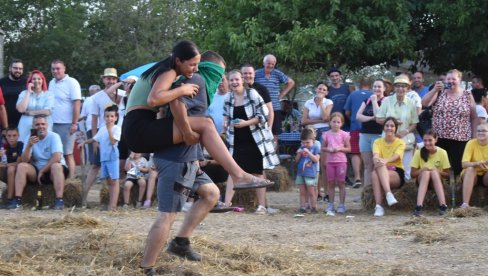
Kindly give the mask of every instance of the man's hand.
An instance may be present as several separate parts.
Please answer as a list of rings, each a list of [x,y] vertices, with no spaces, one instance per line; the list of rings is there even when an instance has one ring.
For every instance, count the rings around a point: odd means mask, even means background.
[[[70,129],[70,135],[73,135],[77,130],[77,124],[71,124]]]
[[[40,170],[37,177],[37,181],[39,185],[42,185],[41,179],[45,172],[42,170]]]
[[[29,141],[29,145],[31,146],[39,142],[39,138],[36,134],[36,136],[30,136]]]

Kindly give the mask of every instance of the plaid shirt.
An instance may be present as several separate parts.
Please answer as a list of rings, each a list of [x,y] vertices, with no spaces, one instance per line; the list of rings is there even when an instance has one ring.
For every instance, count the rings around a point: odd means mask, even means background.
[[[257,117],[260,122],[256,125],[249,126],[254,140],[256,143],[263,157],[263,169],[270,169],[279,164],[279,159],[274,149],[273,140],[273,136],[267,124],[268,110],[262,98],[254,89],[246,90],[246,96],[244,99],[244,107],[246,115],[250,119]],[[224,116],[228,117],[228,121],[234,120],[233,119],[235,100],[234,93],[227,93],[224,103]],[[229,150],[231,154],[233,154],[234,144],[234,128],[232,124],[230,124],[227,130],[227,141],[229,144]]]

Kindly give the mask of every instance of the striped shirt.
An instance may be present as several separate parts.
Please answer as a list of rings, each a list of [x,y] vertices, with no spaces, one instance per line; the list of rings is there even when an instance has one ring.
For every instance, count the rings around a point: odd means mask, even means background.
[[[279,101],[280,89],[280,85],[288,83],[289,78],[284,73],[277,69],[273,69],[269,78],[266,78],[264,68],[262,68],[255,71],[255,82],[264,85],[268,90],[272,103],[274,110],[281,110],[281,106]]]

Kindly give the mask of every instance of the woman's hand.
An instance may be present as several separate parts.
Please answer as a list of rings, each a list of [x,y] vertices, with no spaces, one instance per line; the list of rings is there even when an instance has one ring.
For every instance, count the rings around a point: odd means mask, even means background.
[[[444,83],[441,81],[437,81],[434,86],[435,91],[438,92],[442,91],[444,88]]]
[[[377,101],[377,97],[376,94],[374,94],[370,96],[371,103],[372,102],[376,102]]]
[[[242,128],[246,127],[250,125],[249,122],[249,120],[245,120],[241,119],[240,120],[239,122],[234,122],[233,124],[235,128]]]
[[[182,94],[182,96],[186,96],[191,97],[195,96],[198,92],[199,86],[195,84],[183,84],[180,86],[180,90]]]
[[[27,87],[28,91],[32,91],[34,86],[34,84],[32,83],[28,83]]]
[[[381,167],[386,165],[386,164],[385,160],[377,157],[375,158],[373,158],[374,167],[377,168]]]

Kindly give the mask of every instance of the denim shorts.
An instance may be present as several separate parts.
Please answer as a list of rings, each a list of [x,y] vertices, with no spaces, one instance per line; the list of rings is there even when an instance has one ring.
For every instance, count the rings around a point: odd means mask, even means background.
[[[119,178],[119,161],[118,159],[116,160],[106,161],[102,161],[101,164],[101,177],[102,179],[109,178],[112,180],[118,180]]]
[[[297,175],[295,180],[295,184],[298,185],[315,186],[317,186],[318,178],[316,177],[311,177],[301,176]]]
[[[158,205],[159,203],[158,210],[161,212],[180,212],[184,204],[189,196],[197,191],[201,185],[214,183],[204,172],[200,170],[196,162],[175,162],[160,158],[153,158],[158,174],[157,191]]]
[[[372,152],[373,144],[376,139],[381,138],[381,134],[374,134],[360,133],[359,136],[359,146],[360,152]]]

